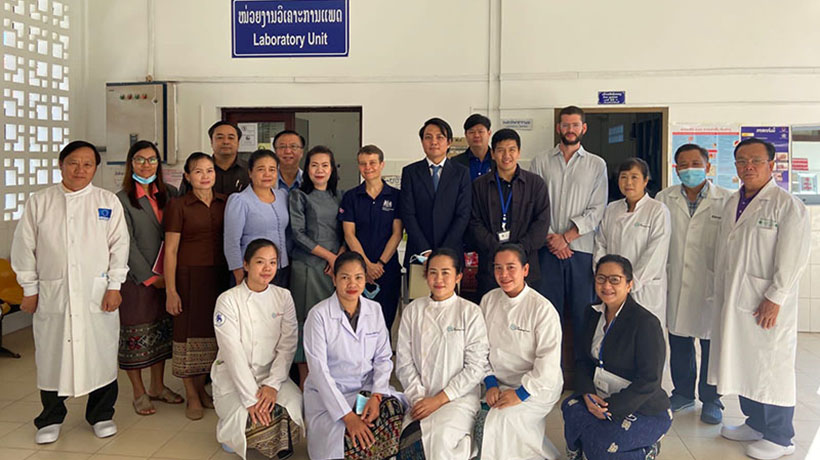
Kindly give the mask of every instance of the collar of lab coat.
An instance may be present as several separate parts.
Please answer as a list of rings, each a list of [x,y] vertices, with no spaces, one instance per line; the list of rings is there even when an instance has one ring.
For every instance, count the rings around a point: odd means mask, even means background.
[[[524,299],[528,297],[530,289],[526,282],[523,289],[516,297],[511,297],[504,293],[504,297],[508,303],[512,306],[516,306],[520,304]]]
[[[269,284],[263,291],[259,292],[253,290],[248,287],[246,279],[242,281],[241,285],[246,298],[256,295],[265,295],[271,291],[271,287]]]
[[[83,195],[89,192],[94,189],[93,183],[89,183],[86,187],[76,191],[71,191],[65,187],[65,186],[61,181],[60,185],[60,189],[66,197],[74,197]]]
[[[642,206],[646,204],[651,198],[647,192],[645,192],[645,194],[636,202],[634,211],[632,212],[637,212],[638,209]],[[622,201],[627,211],[628,211],[628,203],[626,198],[625,197]]]
[[[335,291],[328,300],[330,301],[329,314],[332,319],[340,322],[345,329],[354,336],[358,337],[357,331],[354,331],[347,318],[339,301],[337,293]],[[359,326],[365,323],[364,317],[373,315],[375,312],[372,310],[370,302],[362,296],[359,297]],[[365,329],[358,326],[357,330],[361,331]]]
[[[776,183],[773,177],[758,191],[741,215],[739,219],[735,222],[734,228],[736,228],[756,213],[757,209],[762,205],[762,203],[769,200],[772,193],[779,187]],[[740,189],[736,193],[739,201],[740,197]]]
[[[432,294],[429,298],[428,305],[434,308],[440,308],[450,306],[456,303],[459,296],[454,292],[452,296],[442,301],[437,301],[432,298]]]

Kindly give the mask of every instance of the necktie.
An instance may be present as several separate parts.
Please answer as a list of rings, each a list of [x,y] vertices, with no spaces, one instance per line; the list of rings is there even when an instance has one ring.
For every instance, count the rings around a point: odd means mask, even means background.
[[[440,171],[442,167],[441,165],[433,165],[431,166],[432,170],[432,180],[434,188],[434,191],[437,191],[439,183],[440,175]]]

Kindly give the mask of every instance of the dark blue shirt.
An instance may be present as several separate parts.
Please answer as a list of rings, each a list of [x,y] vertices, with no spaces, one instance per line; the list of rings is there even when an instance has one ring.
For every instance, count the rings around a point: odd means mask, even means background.
[[[383,182],[383,188],[380,194],[374,199],[369,196],[366,191],[366,183],[361,184],[345,193],[342,199],[338,216],[340,222],[353,222],[356,227],[356,235],[368,259],[372,262],[378,262],[393,232],[393,221],[400,218],[400,197],[399,190],[390,186]],[[398,256],[396,251],[389,261],[387,265],[398,267]]]
[[[469,147],[465,152],[468,156],[471,181],[473,181],[490,171],[492,163],[491,151],[488,149],[483,161],[479,160],[472,152]]]

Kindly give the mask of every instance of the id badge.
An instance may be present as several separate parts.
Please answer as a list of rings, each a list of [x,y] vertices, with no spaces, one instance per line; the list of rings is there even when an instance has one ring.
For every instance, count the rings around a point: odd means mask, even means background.
[[[500,243],[504,243],[509,241],[511,233],[508,229],[507,231],[505,231],[497,232],[497,236]]]
[[[611,395],[609,389],[609,385],[607,381],[603,378],[602,373],[602,367],[596,367],[595,369],[593,381],[596,390],[596,394],[600,397],[604,399],[609,398]]]

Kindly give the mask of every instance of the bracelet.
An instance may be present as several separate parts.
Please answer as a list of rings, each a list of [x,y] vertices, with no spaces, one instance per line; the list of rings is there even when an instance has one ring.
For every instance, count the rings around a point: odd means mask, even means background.
[[[564,234],[561,234],[562,237],[568,246],[570,243]]]
[[[377,263],[378,262],[379,263],[383,266],[387,265],[387,262],[382,261],[384,260],[378,259]]]

